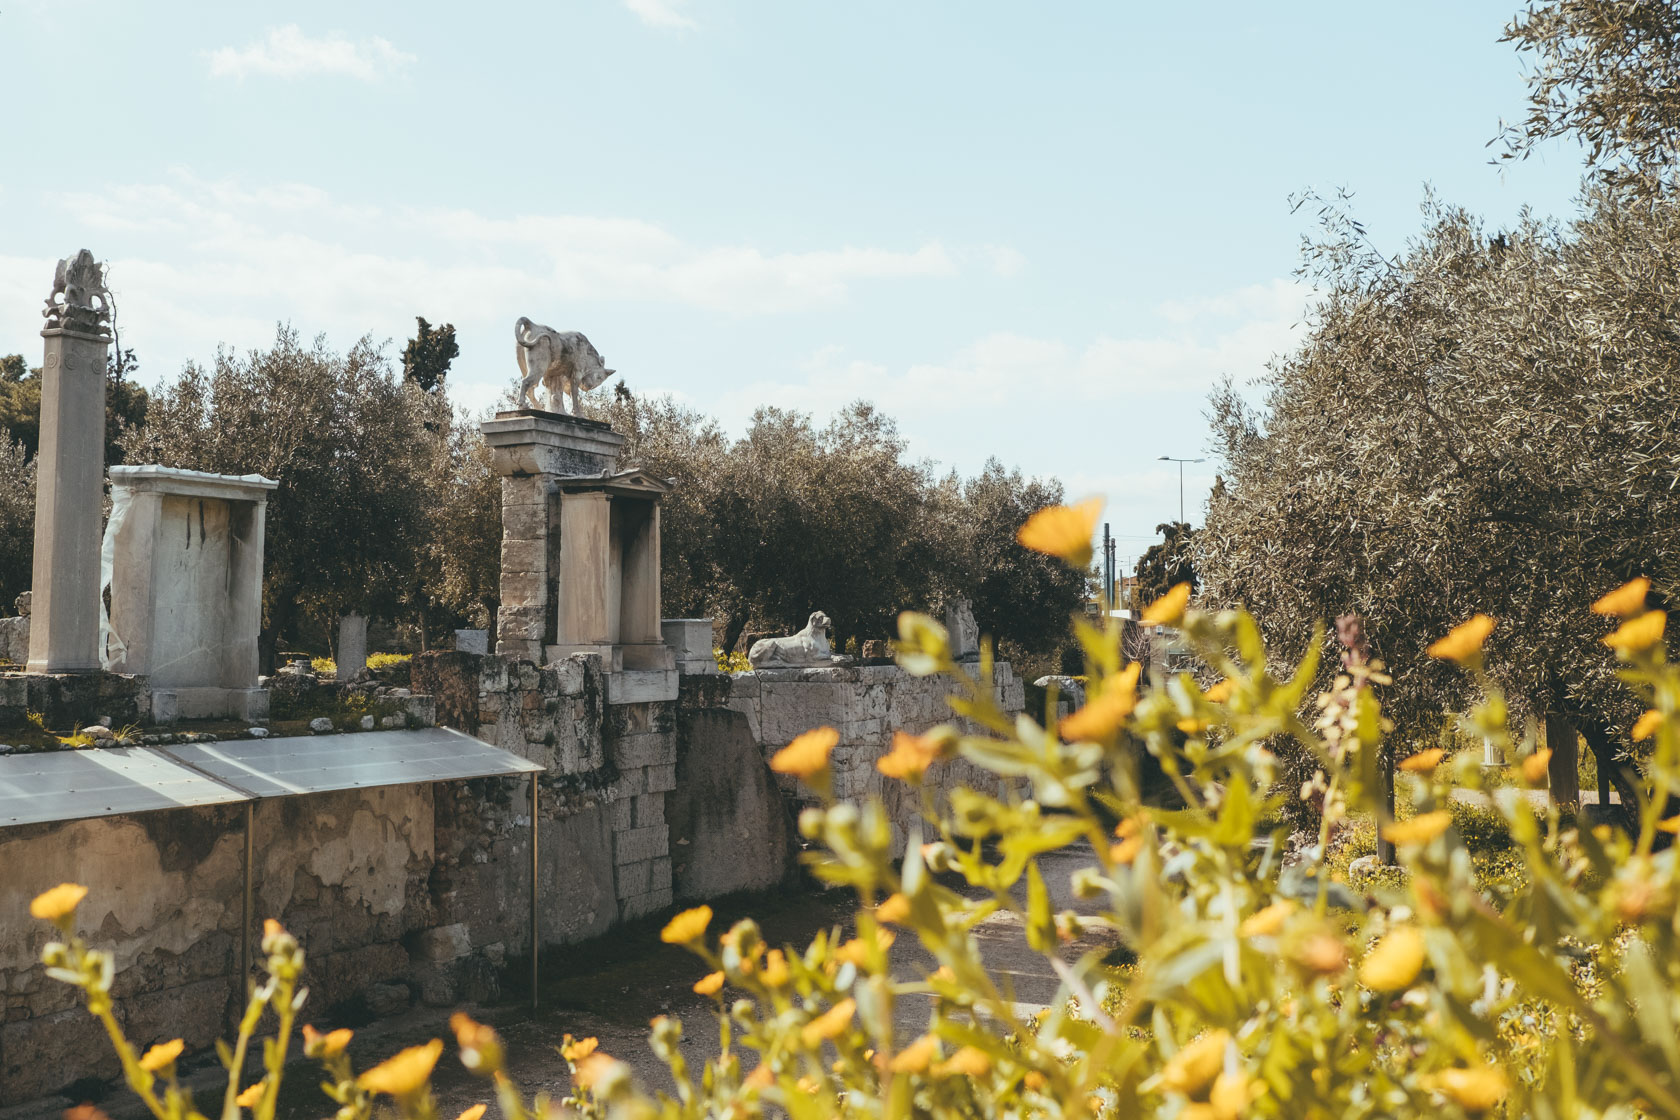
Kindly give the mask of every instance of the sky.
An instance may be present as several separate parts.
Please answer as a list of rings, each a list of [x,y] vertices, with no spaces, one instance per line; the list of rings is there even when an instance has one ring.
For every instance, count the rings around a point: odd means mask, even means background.
[[[570,0],[492,5],[354,2],[259,5],[7,0],[0,10],[0,351],[39,359],[40,310],[57,259],[85,246],[109,264],[124,346],[136,350],[144,383],[174,377],[185,363],[270,344],[279,320],[342,350],[366,333],[396,358],[418,315],[459,330],[451,397],[473,411],[491,407],[517,373],[511,327],[517,316],[586,333],[632,391],[671,394],[740,433],[760,405],[799,409],[822,421],[851,400],[868,399],[897,420],[912,454],[971,475],[989,459],[1064,483],[1070,500],[1101,495],[1125,566],[1179,513],[1179,468],[1159,456],[1209,459],[1184,468],[1185,514],[1196,524],[1213,474],[1205,415],[1208,391],[1227,375],[1258,400],[1255,378],[1298,337],[1311,294],[1294,275],[1313,218],[1289,206],[1295,192],[1348,190],[1376,245],[1392,252],[1418,231],[1424,185],[1502,225],[1526,206],[1563,218],[1574,213],[1580,153],[1557,145],[1516,166],[1491,167],[1488,141],[1524,110],[1524,61],[1498,39],[1516,3],[1055,3],[733,0]]]

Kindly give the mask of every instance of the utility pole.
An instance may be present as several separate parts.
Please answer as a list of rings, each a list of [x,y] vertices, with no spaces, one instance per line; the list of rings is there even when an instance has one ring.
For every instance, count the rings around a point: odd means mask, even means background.
[[[1117,574],[1116,552],[1117,543],[1110,533],[1110,524],[1105,521],[1103,544],[1104,597],[1106,610],[1113,610],[1118,608],[1118,600],[1116,584]]]
[[[1202,458],[1189,459],[1172,457],[1164,455],[1159,457],[1159,461],[1169,461],[1178,463],[1180,467],[1180,524],[1185,523],[1184,478],[1184,463],[1201,463],[1206,461]]]

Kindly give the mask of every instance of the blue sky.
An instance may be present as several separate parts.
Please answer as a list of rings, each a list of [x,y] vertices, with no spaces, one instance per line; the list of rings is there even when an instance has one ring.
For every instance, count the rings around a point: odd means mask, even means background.
[[[125,337],[152,381],[216,350],[266,345],[281,318],[342,348],[365,332],[400,347],[417,314],[458,325],[462,349],[450,386],[459,403],[488,407],[514,374],[510,324],[518,316],[586,332],[634,390],[671,392],[738,431],[759,403],[827,414],[861,396],[897,417],[914,452],[971,473],[989,457],[1065,481],[1072,497],[1105,494],[1123,557],[1134,555],[1178,508],[1177,471],[1157,456],[1204,454],[1206,391],[1225,372],[1245,382],[1292,339],[1308,295],[1291,277],[1309,218],[1288,212],[1292,191],[1346,187],[1378,244],[1393,249],[1416,230],[1423,184],[1501,224],[1525,205],[1568,216],[1580,171],[1576,150],[1557,146],[1506,172],[1489,166],[1486,142],[1523,109],[1522,60],[1496,40],[1515,3],[1063,4],[592,0],[496,6],[299,2],[280,6],[10,0],[0,7],[0,121],[9,158],[0,178],[0,351],[39,355],[39,309],[56,258],[85,245],[110,263]],[[1187,474],[1192,521],[1217,464]]]

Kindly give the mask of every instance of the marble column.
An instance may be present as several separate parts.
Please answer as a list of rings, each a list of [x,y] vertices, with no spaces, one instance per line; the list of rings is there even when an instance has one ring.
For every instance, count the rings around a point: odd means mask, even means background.
[[[77,257],[61,261],[46,316],[37,474],[37,495],[33,563],[33,604],[27,669],[36,673],[85,672],[99,670],[100,595],[105,419],[105,386],[109,336],[106,330],[107,308],[102,269],[85,249]]]

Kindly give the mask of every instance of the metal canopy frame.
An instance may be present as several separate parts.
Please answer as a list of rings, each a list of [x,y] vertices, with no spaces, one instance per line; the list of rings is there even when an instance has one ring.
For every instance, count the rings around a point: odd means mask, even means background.
[[[539,930],[538,775],[547,768],[448,727],[411,731],[362,732],[355,735],[219,741],[154,748],[102,748],[0,756],[0,828],[223,804],[244,805],[244,893],[240,976],[249,978],[254,920],[254,811],[257,801],[310,794],[480,778],[530,776],[531,850],[530,910],[532,1007],[537,1004]]]

